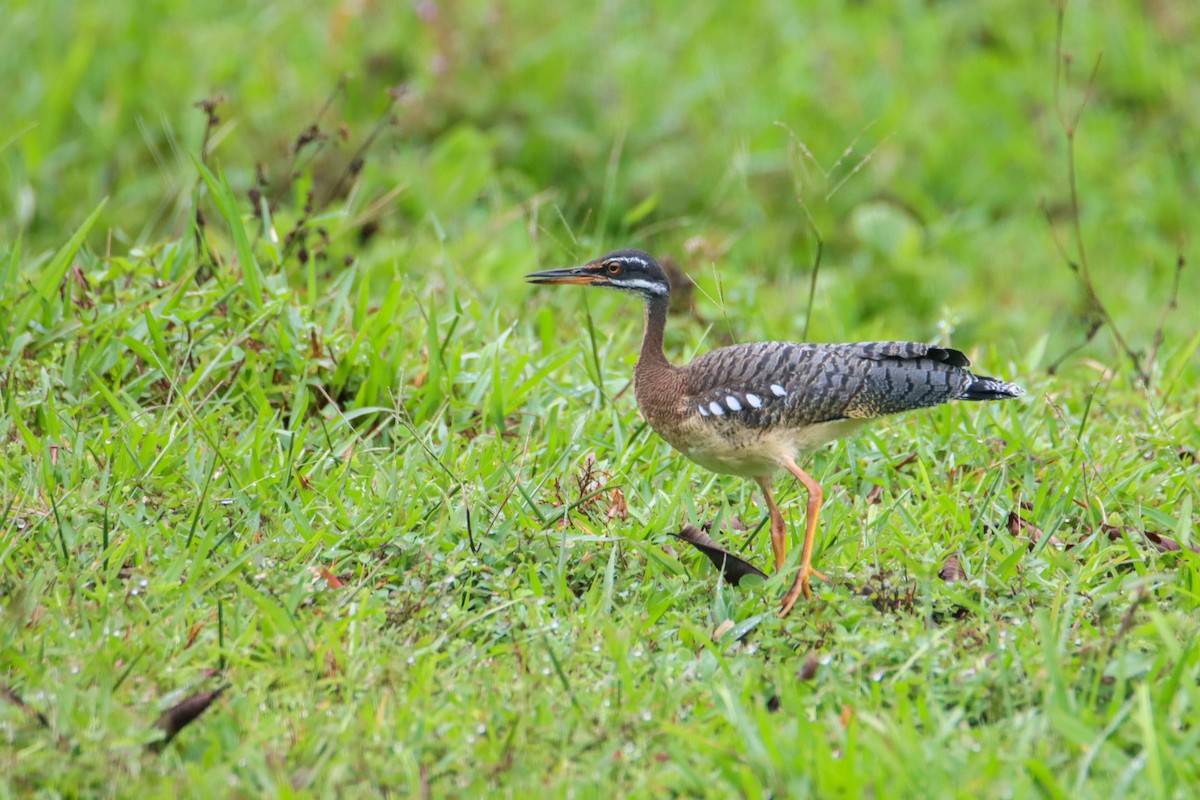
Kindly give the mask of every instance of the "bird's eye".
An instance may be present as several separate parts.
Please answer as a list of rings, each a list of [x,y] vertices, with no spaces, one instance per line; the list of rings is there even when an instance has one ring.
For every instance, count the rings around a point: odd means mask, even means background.
[[[614,260],[606,263],[605,266],[606,271],[611,275],[619,275],[622,269],[622,264],[618,261]]]

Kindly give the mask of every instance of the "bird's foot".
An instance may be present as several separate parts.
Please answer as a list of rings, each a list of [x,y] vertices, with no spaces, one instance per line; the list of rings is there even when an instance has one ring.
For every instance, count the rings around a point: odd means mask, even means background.
[[[803,566],[792,586],[782,600],[778,616],[782,618],[787,616],[802,595],[806,600],[811,600],[812,594],[810,587],[810,578],[815,577],[827,583],[830,582],[827,576],[813,569],[809,566]]]

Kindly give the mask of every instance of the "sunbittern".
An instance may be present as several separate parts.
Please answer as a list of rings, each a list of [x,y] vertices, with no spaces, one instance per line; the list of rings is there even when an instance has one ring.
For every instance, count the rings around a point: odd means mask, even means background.
[[[723,347],[704,354],[682,367],[672,366],[662,351],[670,289],[666,273],[653,257],[639,250],[621,249],[579,267],[536,272],[525,277],[536,284],[576,284],[617,289],[642,296],[645,306],[645,329],[635,373],[635,396],[640,410],[652,428],[678,451],[709,470],[755,479],[762,491],[769,511],[776,572],[783,568],[786,555],[786,523],[772,495],[772,477],[781,466],[795,476],[809,493],[800,571],[781,603],[780,617],[787,614],[801,595],[810,599],[810,577],[826,578],[812,568],[812,550],[822,498],[822,486],[795,463],[798,455],[851,433],[873,418],[959,399],[977,401],[1010,399],[1023,393],[1016,385],[968,372],[969,361],[961,351],[912,342],[879,342],[836,344],[757,342]]]

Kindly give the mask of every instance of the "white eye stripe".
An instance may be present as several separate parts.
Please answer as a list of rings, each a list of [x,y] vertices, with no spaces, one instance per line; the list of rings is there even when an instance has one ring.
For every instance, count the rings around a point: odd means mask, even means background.
[[[772,384],[769,389],[778,397],[786,397],[787,391],[781,385],[777,384]]]
[[[668,290],[663,284],[638,278],[633,279],[623,279],[618,288],[627,289],[641,289],[655,295],[665,295]]]

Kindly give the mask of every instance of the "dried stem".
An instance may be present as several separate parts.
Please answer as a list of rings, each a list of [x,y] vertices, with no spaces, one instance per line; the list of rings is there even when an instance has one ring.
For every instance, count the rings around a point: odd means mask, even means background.
[[[1062,96],[1063,70],[1066,55],[1063,50],[1063,40],[1066,0],[1060,0],[1057,11],[1054,94],[1056,114],[1066,142],[1070,227],[1077,260],[1072,260],[1054,231],[1053,223],[1047,211],[1046,216],[1060,253],[1071,271],[1078,276],[1084,290],[1089,314],[1092,318],[1091,325],[1082,342],[1063,355],[1052,364],[1049,371],[1053,372],[1065,358],[1086,345],[1102,327],[1107,327],[1122,352],[1127,356],[1143,385],[1149,388],[1151,376],[1141,355],[1131,347],[1118,328],[1096,290],[1091,274],[1082,227],[1075,152],[1076,136],[1083,113],[1092,94],[1102,57],[1098,55],[1084,86],[1084,95],[1079,103],[1070,113],[1066,111]]]
[[[1185,263],[1185,257],[1181,254],[1177,256],[1171,290],[1166,304],[1164,308],[1154,334],[1150,350],[1146,357],[1145,364],[1148,371],[1152,369],[1156,361],[1160,347],[1163,342],[1164,334],[1164,328],[1168,315],[1178,307],[1178,294],[1182,273]]]

